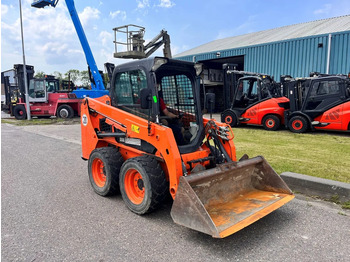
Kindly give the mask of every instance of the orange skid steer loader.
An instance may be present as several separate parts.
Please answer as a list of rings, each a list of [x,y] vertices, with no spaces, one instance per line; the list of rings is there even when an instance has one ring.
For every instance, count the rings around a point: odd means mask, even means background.
[[[228,236],[249,225],[290,201],[294,196],[289,188],[263,157],[247,158],[237,161],[232,130],[227,124],[219,123],[213,120],[203,118],[199,101],[199,76],[201,67],[192,63],[164,58],[156,57],[119,65],[114,69],[109,96],[94,99],[86,98],[82,104],[81,117],[82,143],[83,159],[88,160],[88,169],[91,185],[96,193],[103,196],[113,194],[119,189],[126,206],[135,213],[141,215],[155,210],[169,194],[174,200],[171,213],[174,222],[189,228],[220,238]],[[208,105],[214,100],[212,95],[208,95]]]

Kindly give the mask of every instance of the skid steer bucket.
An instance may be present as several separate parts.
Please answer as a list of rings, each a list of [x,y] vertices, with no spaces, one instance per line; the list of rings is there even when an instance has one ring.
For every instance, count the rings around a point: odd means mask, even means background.
[[[293,194],[286,184],[267,162],[264,158],[260,156],[235,163],[228,163],[220,165],[212,169],[203,171],[186,177],[180,177],[180,181],[171,212],[174,222],[198,231],[211,235],[216,238],[223,238],[232,234],[251,224],[280,207],[294,198]]]

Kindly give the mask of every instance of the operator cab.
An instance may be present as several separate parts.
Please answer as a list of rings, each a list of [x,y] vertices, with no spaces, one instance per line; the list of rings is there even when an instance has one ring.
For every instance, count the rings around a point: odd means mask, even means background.
[[[49,77],[42,79],[31,79],[29,83],[29,102],[47,102],[48,98],[48,93],[52,93],[57,91],[59,88],[59,81],[56,79]]]
[[[350,83],[349,78],[340,75],[338,76],[327,76],[303,78],[293,80],[288,83],[288,94],[291,101],[291,111],[301,111],[306,113],[309,117],[314,118],[320,115],[324,112],[350,98],[350,89],[349,87]]]
[[[280,97],[281,93],[278,87],[270,77],[264,76],[263,77],[257,76],[246,76],[248,77],[243,77],[238,80],[237,89],[233,103],[233,108],[238,109],[245,109],[250,107],[254,105],[259,102],[269,99],[273,97]]]
[[[204,137],[202,116],[198,99],[199,95],[197,86],[199,82],[197,78],[196,71],[193,63],[186,62],[163,58],[156,57],[132,62],[122,65],[116,67],[113,74],[110,95],[112,99],[112,105],[145,119],[149,119],[154,123],[172,128],[173,133],[181,154],[195,151],[198,148]],[[162,99],[168,111],[179,116],[179,119],[170,119],[163,115],[160,104]],[[150,104],[148,108],[141,107],[142,98],[141,95],[143,89],[148,89]]]

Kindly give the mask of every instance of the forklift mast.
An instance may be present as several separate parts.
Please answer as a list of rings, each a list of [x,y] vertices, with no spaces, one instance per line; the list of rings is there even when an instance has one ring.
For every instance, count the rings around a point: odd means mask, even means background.
[[[72,20],[79,38],[82,47],[84,51],[87,62],[92,74],[91,85],[93,90],[101,90],[105,91],[105,87],[103,83],[103,80],[100,73],[98,69],[90,47],[81,23],[77,12],[73,0],[65,0],[68,9]],[[38,8],[43,8],[49,6],[55,7],[59,0],[34,0],[31,6]]]
[[[224,77],[224,90],[223,88],[224,96],[224,107],[225,109],[230,108],[233,100],[239,75],[234,73],[233,74],[229,73],[236,69],[238,65],[236,64],[225,64],[223,65]]]

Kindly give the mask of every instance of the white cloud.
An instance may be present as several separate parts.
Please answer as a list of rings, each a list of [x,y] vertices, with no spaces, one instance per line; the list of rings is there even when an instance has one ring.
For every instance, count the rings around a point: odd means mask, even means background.
[[[3,16],[7,14],[8,10],[8,6],[6,5],[1,4],[1,15]]]
[[[115,57],[114,59],[112,50],[101,49],[99,53],[99,55],[97,59],[99,60],[97,61],[101,61],[101,64],[103,64],[107,62],[114,63],[115,63]],[[101,71],[101,68],[100,69]]]
[[[22,4],[25,48],[27,63],[35,66],[35,70],[41,70],[45,72],[61,71],[63,72],[69,68],[85,69],[86,65],[86,60],[75,30],[70,16],[64,3],[59,2],[56,8],[49,7],[42,9],[33,8],[28,5]],[[2,67],[11,69],[14,63],[20,63],[21,55],[14,56],[18,50],[21,50],[21,44],[20,25],[19,18],[10,17],[8,14],[7,17],[2,17],[1,27],[2,29]],[[100,25],[97,23],[87,26],[91,21],[100,19],[100,12],[97,8],[87,7],[78,15],[83,25],[86,34],[90,32],[95,28]],[[90,39],[89,43],[96,46],[96,42],[100,41],[97,37],[94,39]],[[23,1],[28,3],[28,0]],[[2,11],[4,10],[2,5]]]
[[[137,8],[142,9],[150,6],[149,4],[149,0],[141,0],[143,1],[137,0],[138,4]]]
[[[99,34],[99,38],[101,41],[102,45],[108,47],[112,45],[113,41],[113,34],[109,32],[105,31],[103,31]]]
[[[120,19],[124,21],[125,19],[126,21],[126,12],[124,11],[118,10],[114,12],[110,12],[110,14],[109,14],[112,19],[114,19],[116,17],[120,17]]]
[[[316,15],[325,14],[329,14],[332,8],[332,4],[324,4],[322,8],[318,9],[313,12]]]
[[[99,19],[100,13],[100,11],[98,9],[88,6],[84,8],[83,12],[79,13],[79,17],[83,26],[88,24],[89,20],[95,19]]]
[[[170,0],[160,0],[160,4],[157,6],[165,8],[170,8],[174,6],[176,4]]]
[[[190,49],[190,46],[186,45],[176,46],[178,45],[172,45],[171,47],[172,55],[175,55],[188,50]]]

